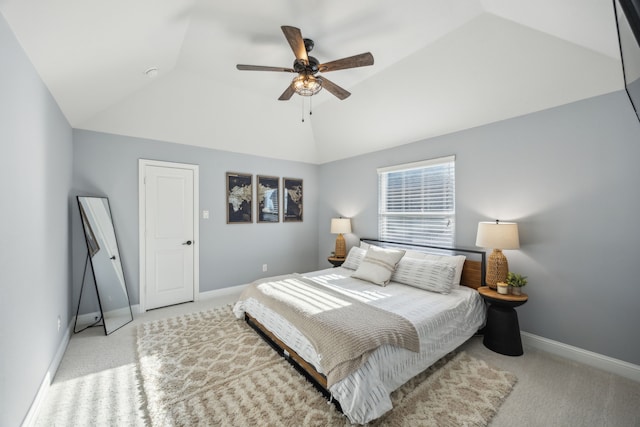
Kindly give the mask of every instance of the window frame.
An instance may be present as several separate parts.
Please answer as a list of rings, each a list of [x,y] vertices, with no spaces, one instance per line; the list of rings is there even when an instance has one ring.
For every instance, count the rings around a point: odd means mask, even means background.
[[[455,228],[456,216],[455,189],[455,154],[421,161],[378,168],[378,239],[383,240],[422,245],[433,245],[445,247],[454,247],[456,238]],[[423,170],[419,178],[420,184],[410,183],[393,189],[388,186],[390,175],[396,173],[406,175],[395,177],[407,181],[413,179],[408,173],[417,170]],[[435,191],[430,197],[424,198],[424,188],[430,178],[441,182],[442,192]],[[396,209],[402,209],[402,205],[414,207],[403,211],[393,211],[393,207],[389,209],[389,194],[392,190],[402,198],[396,200]],[[408,193],[422,190],[423,197],[419,201],[420,211],[415,210],[415,197]],[[394,224],[396,228],[408,225],[407,231],[393,233]],[[430,210],[424,206],[430,202],[440,209]],[[448,170],[436,172],[433,168],[439,166],[446,166]],[[423,227],[424,233],[411,233],[412,225],[417,230]],[[395,216],[399,221],[388,221]],[[435,220],[428,224],[428,219]]]

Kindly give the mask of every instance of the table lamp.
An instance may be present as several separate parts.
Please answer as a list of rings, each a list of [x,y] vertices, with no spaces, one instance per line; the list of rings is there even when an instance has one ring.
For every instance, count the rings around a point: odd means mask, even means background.
[[[519,239],[517,223],[503,222],[497,220],[494,222],[480,222],[478,225],[476,246],[494,249],[488,258],[486,277],[486,283],[491,289],[496,289],[498,282],[505,282],[509,271],[507,258],[502,252],[503,249],[519,249]]]
[[[335,258],[346,258],[346,245],[345,240],[343,236],[344,233],[351,233],[351,224],[349,218],[331,218],[331,228],[330,232],[333,234],[338,234],[335,245]]]

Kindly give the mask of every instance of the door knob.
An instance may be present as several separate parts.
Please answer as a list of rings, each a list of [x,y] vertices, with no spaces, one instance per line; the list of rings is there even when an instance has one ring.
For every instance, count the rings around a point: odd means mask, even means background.
[[[189,240],[184,243],[182,244],[185,245],[190,245],[193,243],[191,242],[193,241]]]

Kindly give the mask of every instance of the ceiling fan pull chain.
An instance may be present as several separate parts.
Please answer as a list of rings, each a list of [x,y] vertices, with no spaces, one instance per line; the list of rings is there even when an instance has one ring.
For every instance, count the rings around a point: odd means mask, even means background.
[[[311,117],[312,113],[312,96],[309,97],[310,103],[310,112],[309,114]]]
[[[302,98],[302,105],[301,116],[301,120],[302,122],[306,121],[304,119],[304,97],[300,97]]]

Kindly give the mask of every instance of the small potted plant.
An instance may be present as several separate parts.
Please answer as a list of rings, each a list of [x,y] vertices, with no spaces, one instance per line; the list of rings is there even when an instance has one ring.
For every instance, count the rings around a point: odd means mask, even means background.
[[[527,276],[523,276],[509,271],[507,278],[507,283],[511,288],[511,293],[514,295],[521,295],[521,288],[527,284]]]

